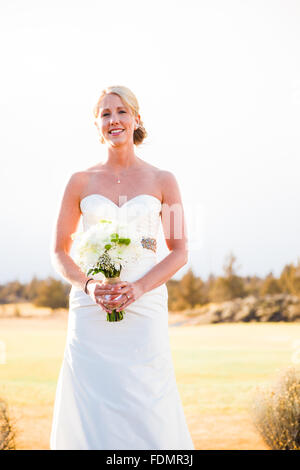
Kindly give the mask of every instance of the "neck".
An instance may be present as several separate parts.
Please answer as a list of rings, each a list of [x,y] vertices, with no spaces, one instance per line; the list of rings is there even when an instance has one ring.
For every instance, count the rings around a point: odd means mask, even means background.
[[[104,163],[105,166],[113,170],[117,171],[125,169],[129,169],[130,167],[134,167],[139,164],[139,158],[135,154],[133,145],[127,146],[126,145],[121,147],[109,147],[106,161]]]

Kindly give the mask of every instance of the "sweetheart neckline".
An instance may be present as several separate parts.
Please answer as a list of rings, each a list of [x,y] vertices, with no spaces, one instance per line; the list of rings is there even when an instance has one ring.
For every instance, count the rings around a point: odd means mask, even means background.
[[[92,196],[96,196],[107,200],[108,201],[112,204],[119,209],[122,209],[125,205],[138,198],[139,197],[145,196],[153,198],[157,201],[158,201],[161,206],[162,204],[162,203],[160,199],[155,196],[147,194],[142,194],[135,196],[132,198],[128,200],[123,204],[120,206],[119,206],[107,197],[97,193],[93,193],[83,197],[80,201],[80,208],[81,206],[82,201]]]

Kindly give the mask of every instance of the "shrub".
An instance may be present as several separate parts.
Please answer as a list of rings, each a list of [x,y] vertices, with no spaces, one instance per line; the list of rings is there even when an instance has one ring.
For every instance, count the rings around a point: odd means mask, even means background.
[[[300,371],[290,366],[287,370],[283,371],[274,385],[269,388],[263,387],[256,387],[256,394],[253,399],[251,407],[252,415],[255,426],[261,435],[265,443],[273,450],[300,450]]]
[[[0,450],[16,450],[15,443],[15,435],[14,424],[8,415],[8,411],[6,402],[2,399],[0,399]]]

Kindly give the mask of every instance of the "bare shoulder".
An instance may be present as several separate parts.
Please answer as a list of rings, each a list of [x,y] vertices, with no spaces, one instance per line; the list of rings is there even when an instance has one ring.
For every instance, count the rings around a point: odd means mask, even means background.
[[[174,175],[171,171],[159,169],[158,174],[158,176],[161,182],[165,184],[174,184],[176,181],[176,179]]]
[[[97,172],[103,168],[104,164],[105,163],[101,162],[86,169],[81,172],[82,173],[89,175],[93,173]]]
[[[179,186],[177,180],[175,176],[171,171],[167,170],[160,170],[158,175],[162,196],[162,202],[168,204],[181,203],[181,196]]]
[[[78,171],[71,174],[71,175],[68,180],[67,187],[73,192],[80,192],[82,187],[85,185],[88,177],[88,172],[86,171]]]
[[[75,205],[78,206],[80,201],[83,189],[86,185],[88,181],[88,172],[84,171],[76,171],[70,175],[66,178],[65,187],[63,191],[63,197],[62,204],[68,206],[68,208]]]
[[[160,194],[161,201],[166,203],[171,204],[180,200],[179,192],[179,188],[175,177],[173,173],[169,171],[162,169],[148,163],[149,162],[144,162],[143,167],[147,174],[147,178],[152,181],[155,188],[156,188],[157,194]]]
[[[81,170],[83,171],[78,171],[73,173],[70,178],[73,182],[78,184],[86,179],[88,175],[89,171],[87,170]]]
[[[141,164],[141,169],[146,170],[146,171],[156,173],[160,171],[161,170],[157,167],[151,164],[140,158],[138,158],[138,159]]]

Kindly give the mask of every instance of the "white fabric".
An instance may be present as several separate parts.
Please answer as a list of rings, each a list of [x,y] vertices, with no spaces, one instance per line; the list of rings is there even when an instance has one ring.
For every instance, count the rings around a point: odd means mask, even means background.
[[[56,392],[50,441],[50,450],[85,450],[152,450],[195,449],[187,425],[175,378],[168,333],[168,295],[166,285],[162,283],[159,287],[147,292],[125,309],[124,319],[119,322],[107,322],[105,311],[86,294],[73,286],[70,293],[70,303],[67,336],[63,360],[59,375]],[[143,236],[156,238],[160,220],[161,202],[156,197],[144,194],[129,200],[119,208],[115,203],[96,193],[82,199],[81,204],[84,231],[101,217],[127,217],[127,222],[134,225],[137,231]],[[157,263],[156,254],[145,247],[143,256],[139,263],[125,268],[121,273],[121,280],[135,281],[149,271]]]

